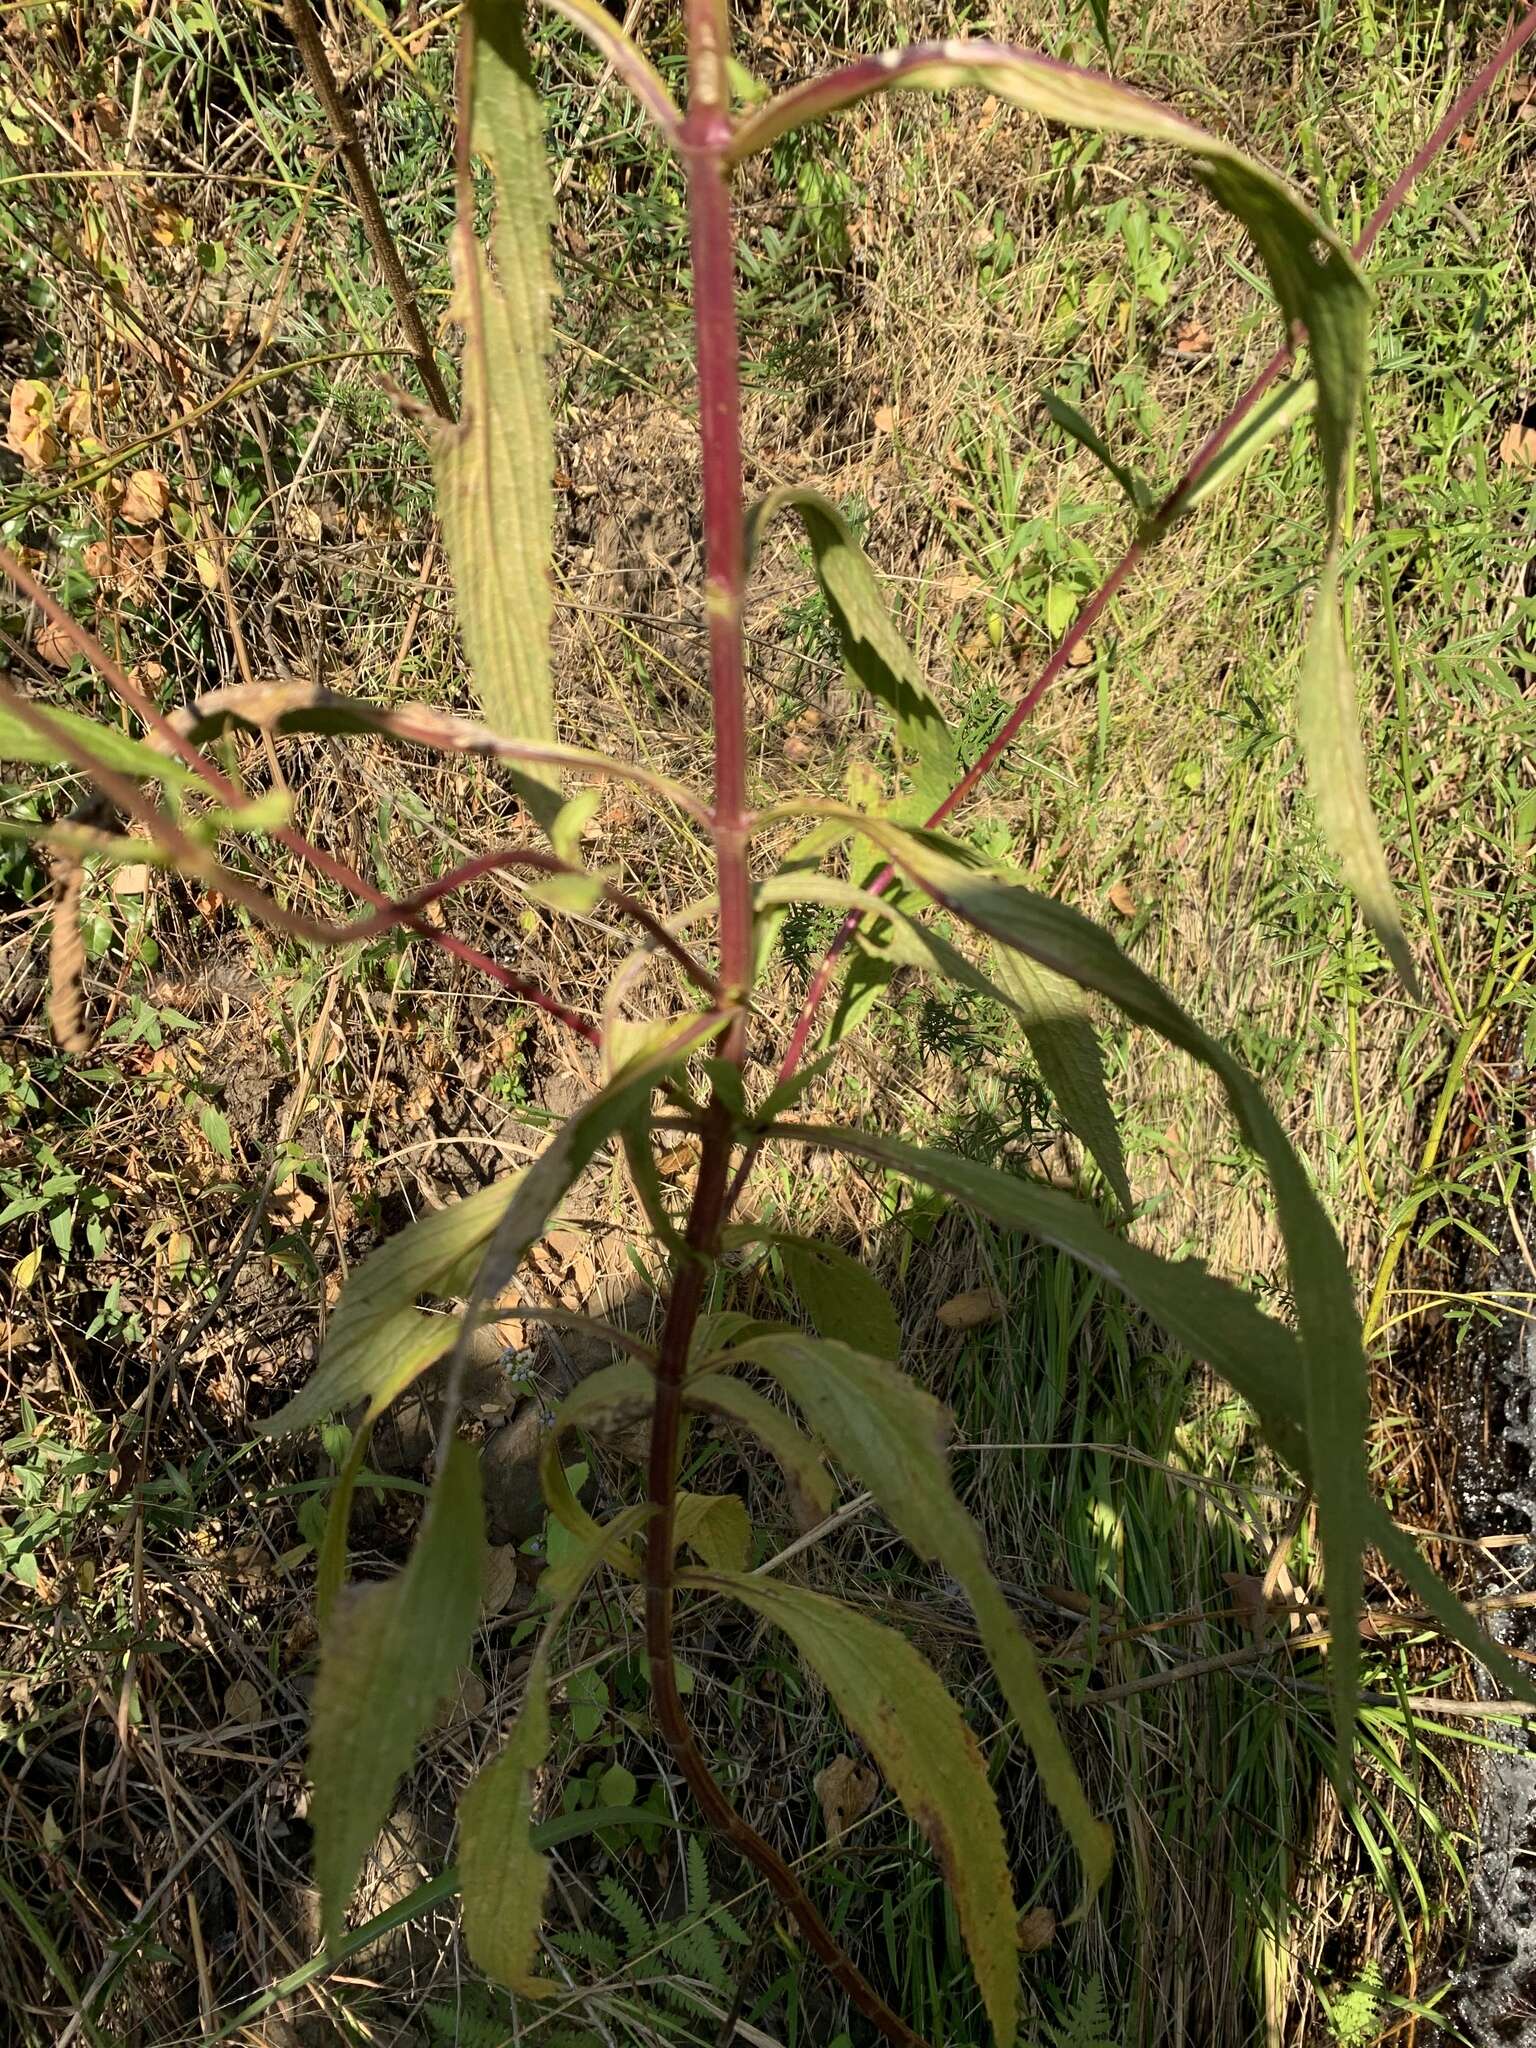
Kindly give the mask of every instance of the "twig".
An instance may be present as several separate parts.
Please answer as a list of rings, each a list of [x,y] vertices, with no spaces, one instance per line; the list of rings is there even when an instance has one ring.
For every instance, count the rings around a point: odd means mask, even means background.
[[[453,408],[428,335],[388,223],[355,122],[343,98],[328,59],[308,0],[284,0],[284,14],[328,121],[362,217],[364,229],[388,287],[433,410],[444,422],[453,422]]]

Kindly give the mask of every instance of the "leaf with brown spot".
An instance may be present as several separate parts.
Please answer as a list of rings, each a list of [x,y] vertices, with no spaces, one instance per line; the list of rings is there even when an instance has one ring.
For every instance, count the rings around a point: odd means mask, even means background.
[[[162,471],[147,468],[134,471],[126,481],[119,510],[122,519],[132,525],[151,526],[164,517],[170,505],[170,488],[168,479]]]
[[[905,1638],[842,1603],[768,1579],[719,1573],[686,1573],[686,1582],[729,1594],[783,1631],[826,1685],[844,1719],[875,1757],[880,1770],[933,1849],[955,1902],[963,1936],[999,2048],[1010,2048],[1017,2024],[1016,1911],[1001,1822],[981,1751],[958,1707],[927,1662]]]
[[[875,1772],[845,1753],[837,1757],[816,1774],[813,1784],[822,1812],[829,1844],[835,1845],[870,1809],[878,1793],[879,1779]]]
[[[38,380],[24,379],[13,385],[10,395],[6,445],[21,458],[25,468],[32,470],[47,469],[59,458],[60,444],[54,428],[54,402],[50,386]]]

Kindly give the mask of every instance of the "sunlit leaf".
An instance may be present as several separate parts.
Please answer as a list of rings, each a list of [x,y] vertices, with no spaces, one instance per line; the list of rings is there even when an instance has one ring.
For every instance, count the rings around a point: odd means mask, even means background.
[[[1171,512],[1174,516],[1188,511],[1240,476],[1272,440],[1316,408],[1318,386],[1311,376],[1302,376],[1285,381],[1270,392],[1225,444],[1217,456],[1188,489],[1182,492]]]
[[[1154,499],[1150,488],[1128,467],[1117,459],[1103,438],[1079,409],[1059,394],[1043,389],[1040,393],[1041,403],[1054,422],[1099,462],[1125,495],[1138,518],[1144,517],[1153,509]]]
[[[783,509],[799,514],[812,550],[817,577],[837,631],[850,681],[868,691],[893,717],[898,747],[906,758],[913,789],[931,805],[943,799],[959,776],[959,760],[951,734],[910,650],[892,622],[873,569],[837,508],[818,492],[795,486],[780,486],[748,509],[747,520],[748,553],[755,553],[762,530]]]
[[[314,1788],[310,1811],[315,1834],[315,1868],[328,1944],[336,1940],[365,1855],[388,1814],[396,1785],[410,1763],[416,1743],[442,1701],[451,1694],[472,1635],[480,1599],[484,1534],[478,1458],[471,1446],[455,1441],[437,1479],[414,1547],[405,1568],[392,1579],[346,1591],[335,1607],[322,1646],[313,1704],[309,1772]]]
[[[1298,729],[1313,799],[1323,833],[1338,859],[1341,873],[1409,991],[1417,993],[1417,971],[1401,922],[1371,802],[1368,769],[1360,735],[1357,691],[1340,618],[1337,556],[1330,553],[1316,593],[1297,701]]]
[[[259,1428],[264,1435],[279,1435],[311,1426],[327,1416],[366,1398],[373,1418],[453,1345],[458,1331],[454,1317],[417,1310],[415,1304],[423,1294],[445,1298],[460,1294],[473,1276],[475,1260],[506,1212],[522,1176],[515,1174],[468,1197],[427,1213],[395,1234],[353,1269],[331,1314],[316,1371],[300,1392]]]
[[[474,13],[473,116],[475,142],[492,164],[498,207],[492,236],[495,276],[466,219],[459,224],[455,310],[465,334],[461,415],[457,426],[440,430],[437,450],[438,508],[454,579],[459,614],[477,695],[492,726],[517,737],[553,740],[555,729],[549,653],[554,462],[547,366],[552,344],[550,309],[553,287],[550,241],[553,213],[542,103],[530,75],[521,4],[477,0]],[[549,823],[559,804],[537,787],[558,788],[552,771],[524,769],[518,780]]]
[[[903,1637],[839,1602],[765,1578],[690,1572],[687,1581],[729,1594],[783,1631],[826,1685],[845,1721],[871,1751],[885,1778],[930,1843],[948,1883],[995,2038],[1001,2048],[1013,2042],[1017,2019],[1018,1975],[1015,1904],[1002,1828],[982,1753],[958,1708],[926,1661]]]
[[[946,1462],[951,1420],[943,1407],[893,1364],[842,1344],[797,1336],[757,1337],[739,1347],[740,1357],[773,1374],[804,1413],[817,1435],[880,1502],[903,1537],[921,1557],[941,1563],[966,1592],[1006,1699],[1035,1760],[1045,1792],[1063,1820],[1083,1865],[1086,1893],[1092,1895],[1107,1874],[1113,1851],[1109,1831],[1094,1814],[1055,1720],[1032,1650],[990,1573],[980,1532],[953,1492]]]
[[[174,789],[183,789],[196,778],[183,762],[123,733],[120,728],[45,701],[38,706],[59,734],[56,739],[39,731],[23,719],[13,707],[0,700],[0,759],[48,767],[77,767],[83,759],[137,780],[154,780]],[[145,858],[145,847],[141,841],[137,857]]]

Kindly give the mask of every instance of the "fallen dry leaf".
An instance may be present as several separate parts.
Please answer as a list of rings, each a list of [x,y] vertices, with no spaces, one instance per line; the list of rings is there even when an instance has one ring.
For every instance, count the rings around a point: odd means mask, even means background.
[[[73,389],[67,394],[59,411],[59,424],[66,435],[74,439],[90,435],[93,430],[93,402],[89,385]]]
[[[889,405],[882,405],[876,409],[873,415],[873,424],[877,433],[888,435],[894,433],[896,422],[895,408]]]
[[[481,1601],[481,1618],[490,1618],[503,1612],[517,1596],[519,1586],[517,1546],[511,1544],[490,1546],[486,1549]]]
[[[1020,1952],[1024,1954],[1036,1953],[1048,1946],[1054,1938],[1057,1924],[1055,1916],[1049,1908],[1039,1905],[1021,1915],[1018,1922],[1017,1939]]]
[[[1126,885],[1122,882],[1117,882],[1108,890],[1108,901],[1119,914],[1127,918],[1135,918],[1138,906],[1135,899]]]
[[[275,1187],[267,1205],[268,1218],[275,1229],[286,1232],[296,1231],[315,1213],[317,1206],[315,1198],[306,1191],[296,1177],[290,1173]]]
[[[1196,359],[1210,354],[1213,347],[1213,338],[1208,328],[1198,318],[1192,317],[1181,322],[1175,331],[1173,344],[1176,354],[1189,359]]]
[[[942,1326],[953,1331],[966,1331],[994,1322],[1003,1314],[1006,1304],[1001,1292],[992,1286],[965,1291],[950,1299],[937,1310],[937,1319]]]
[[[132,863],[118,867],[113,874],[110,887],[114,896],[141,896],[148,892],[150,869],[147,863]]]
[[[658,1172],[664,1180],[676,1180],[689,1170],[699,1158],[699,1146],[697,1140],[686,1138],[676,1145],[665,1149],[658,1154],[656,1161]]]
[[[188,241],[193,233],[191,220],[175,208],[165,204],[157,204],[151,210],[149,218],[149,233],[152,240],[162,248],[173,248]]]
[[[34,641],[34,648],[40,658],[51,666],[63,670],[68,669],[76,654],[75,644],[67,629],[58,623],[48,621],[40,628]]]
[[[871,1809],[879,1788],[879,1780],[874,1770],[859,1763],[848,1754],[835,1758],[815,1775],[814,1788],[822,1810],[829,1844],[835,1844]]]
[[[223,1706],[226,1721],[238,1725],[249,1725],[261,1720],[263,1708],[262,1698],[257,1688],[250,1680],[242,1678],[233,1681],[224,1694]]]
[[[50,388],[39,380],[23,379],[13,385],[10,395],[6,445],[20,456],[25,469],[44,470],[59,458],[60,444],[54,428],[54,401]]]
[[[151,526],[164,516],[170,504],[170,486],[164,473],[153,469],[141,469],[132,473],[127,480],[119,509],[122,518],[131,525]]]
[[[1067,661],[1068,667],[1079,668],[1091,665],[1097,656],[1094,644],[1090,638],[1084,637],[1073,644],[1068,653]]]
[[[1499,456],[1505,466],[1524,468],[1536,467],[1536,427],[1517,420],[1507,428],[1499,444]]]

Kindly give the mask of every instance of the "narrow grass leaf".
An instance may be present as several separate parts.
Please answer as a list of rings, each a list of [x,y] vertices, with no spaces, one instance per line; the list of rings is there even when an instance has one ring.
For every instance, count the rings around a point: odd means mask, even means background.
[[[1043,389],[1039,394],[1041,403],[1048,415],[1069,437],[1093,456],[1108,473],[1124,494],[1137,518],[1144,518],[1153,510],[1154,498],[1150,487],[1130,469],[1116,458],[1103,438],[1079,409],[1059,394]]]
[[[1093,1811],[1053,1714],[1033,1652],[989,1571],[981,1533],[952,1490],[946,1457],[951,1425],[947,1410],[892,1363],[843,1344],[792,1336],[755,1338],[741,1347],[740,1356],[772,1374],[804,1413],[818,1436],[880,1502],[905,1540],[923,1558],[940,1562],[967,1593],[1001,1687],[1037,1765],[1044,1790],[1063,1821],[1083,1867],[1086,1904],[1108,1873],[1113,1851],[1111,1833]]]
[[[929,809],[946,795],[959,776],[959,758],[952,736],[910,650],[892,622],[873,569],[836,506],[816,491],[783,485],[749,507],[747,518],[748,555],[755,554],[763,528],[783,509],[798,513],[812,550],[818,581],[837,630],[850,682],[864,689],[892,715],[898,748],[905,757],[913,788]]]
[[[479,1605],[483,1572],[484,1526],[477,1454],[456,1439],[437,1478],[412,1554],[403,1570],[387,1581],[354,1589],[336,1604],[322,1647],[314,1697],[309,1766],[314,1788],[311,1813],[315,1834],[315,1868],[327,1944],[336,1941],[365,1855],[387,1816],[396,1787],[436,1709],[449,1694],[471,1639]]]
[[[845,1721],[871,1751],[887,1780],[934,1850],[949,1886],[998,2048],[1009,2048],[1016,2033],[1018,1989],[1016,1912],[1002,1826],[981,1750],[956,1705],[930,1666],[903,1637],[839,1602],[762,1577],[689,1573],[688,1582],[730,1595],[783,1631],[826,1685]]]

